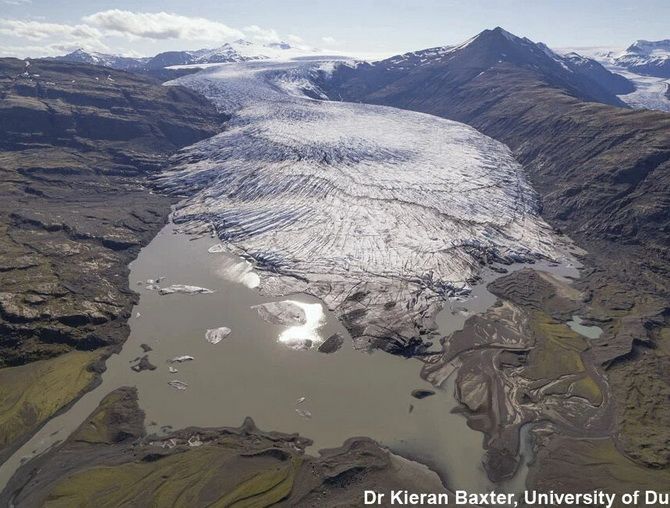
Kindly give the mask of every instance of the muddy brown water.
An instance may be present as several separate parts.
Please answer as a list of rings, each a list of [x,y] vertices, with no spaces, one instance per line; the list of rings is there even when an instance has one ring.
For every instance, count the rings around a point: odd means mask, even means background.
[[[513,491],[524,489],[526,463],[514,479],[502,485],[489,482],[481,464],[483,435],[467,427],[464,416],[451,412],[458,406],[453,395],[453,374],[433,396],[418,401],[409,394],[415,389],[436,389],[420,378],[421,363],[414,359],[404,359],[379,351],[370,353],[353,350],[350,337],[337,319],[315,299],[305,295],[293,295],[279,299],[266,298],[250,287],[256,277],[239,258],[227,253],[207,253],[215,240],[176,234],[174,225],[167,225],[131,265],[130,284],[141,296],[130,321],[131,333],[120,354],[110,357],[100,386],[77,401],[68,411],[50,421],[0,468],[0,489],[20,464],[65,438],[93,411],[103,397],[118,386],[137,386],[149,432],[160,432],[163,425],[177,429],[188,426],[239,426],[247,415],[252,417],[260,429],[299,433],[315,441],[309,452],[315,454],[320,449],[340,446],[350,436],[369,436],[395,451],[427,463],[446,479],[451,489]],[[291,330],[264,322],[250,306],[283,299],[300,302],[313,318],[323,313],[320,324]],[[437,318],[444,335],[461,328],[467,316],[484,310],[496,300],[481,284],[475,287],[471,300],[450,304]],[[288,335],[302,334],[318,341],[338,331],[346,338],[344,347],[332,354],[293,349],[280,340]],[[161,294],[136,283],[165,276],[160,285],[187,284],[213,289],[214,294]],[[130,369],[133,360],[143,355],[140,344],[150,345],[149,359],[158,369],[136,373]],[[207,328],[228,327],[233,332],[219,344],[210,344],[204,339]],[[182,354],[195,357],[192,361],[170,364],[168,360]],[[167,383],[174,379],[188,384],[186,391],[176,390]],[[309,410],[311,418],[302,417],[295,409]],[[171,364],[178,372],[170,372]]]

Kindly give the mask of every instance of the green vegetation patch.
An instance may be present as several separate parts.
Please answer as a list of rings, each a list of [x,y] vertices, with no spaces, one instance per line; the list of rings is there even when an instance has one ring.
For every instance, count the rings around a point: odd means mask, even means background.
[[[93,352],[72,352],[53,359],[35,362],[29,365],[0,369],[0,450],[10,445],[22,436],[33,432],[56,413],[77,398],[93,381],[96,374],[88,368],[100,355]]]
[[[537,312],[532,315],[534,332],[536,336],[536,346],[529,355],[528,362],[528,368],[524,370],[525,377],[535,380],[548,379],[557,379],[565,375],[583,373],[585,368],[581,355],[588,347],[586,341],[578,334],[570,329],[567,325],[557,322],[544,313]]]
[[[161,506],[190,507],[194,506],[237,507],[270,506],[289,495],[293,486],[295,472],[301,463],[300,459],[285,461],[257,461],[252,458],[242,459],[229,449],[216,446],[203,446],[167,456],[154,461],[129,463],[117,466],[93,468],[73,475],[57,484],[46,499],[44,506],[51,508],[94,505],[99,508],[125,506]],[[232,467],[238,461],[249,461],[240,467]]]

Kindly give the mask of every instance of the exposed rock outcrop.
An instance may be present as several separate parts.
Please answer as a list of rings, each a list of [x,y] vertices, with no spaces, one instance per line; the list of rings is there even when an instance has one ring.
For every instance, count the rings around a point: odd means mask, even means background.
[[[87,65],[35,60],[30,63],[15,59],[0,59],[0,298],[0,367],[16,366],[62,355],[70,351],[119,347],[129,333],[126,321],[137,296],[127,287],[128,264],[163,225],[173,199],[152,194],[145,186],[147,176],[163,167],[168,155],[181,147],[218,132],[222,119],[205,99],[191,91],[177,87],[165,88],[145,79],[122,72]],[[75,397],[83,387],[76,383],[77,390],[47,391],[52,397],[33,399],[34,412],[25,411],[22,432],[29,432],[71,401],[61,396]],[[16,388],[29,394],[41,390],[40,379],[20,378],[29,383]],[[0,435],[14,435],[15,423],[0,422]],[[1,395],[0,405],[7,404],[7,394]],[[12,444],[3,438],[0,449]],[[14,369],[2,370],[3,375],[10,376]]]
[[[328,354],[333,353],[337,351],[341,348],[344,343],[344,338],[340,333],[335,333],[327,338],[323,343],[319,345],[318,350],[319,352]]]

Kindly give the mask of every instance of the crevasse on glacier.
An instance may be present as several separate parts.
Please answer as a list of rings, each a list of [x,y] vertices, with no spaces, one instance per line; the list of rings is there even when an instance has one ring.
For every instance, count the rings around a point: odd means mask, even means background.
[[[341,317],[361,347],[369,344],[394,351],[415,345],[431,334],[431,324],[445,297],[465,292],[484,262],[553,257],[556,248],[549,228],[538,216],[534,193],[507,147],[462,124],[428,115],[386,107],[312,99],[320,93],[310,78],[326,71],[329,63],[312,61],[228,63],[170,82],[195,89],[211,99],[220,110],[233,116],[221,134],[185,149],[174,157],[172,166],[157,179],[160,188],[185,197],[173,215],[177,222],[212,224],[221,240],[251,261],[261,272],[261,290],[273,295],[303,290],[320,298]]]

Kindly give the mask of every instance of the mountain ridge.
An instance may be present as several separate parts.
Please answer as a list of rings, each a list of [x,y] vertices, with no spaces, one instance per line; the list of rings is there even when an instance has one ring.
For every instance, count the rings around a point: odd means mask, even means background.
[[[94,65],[100,65],[121,70],[136,71],[157,70],[172,66],[202,64],[239,62],[262,59],[269,59],[284,56],[296,56],[306,50],[291,45],[285,42],[264,44],[258,44],[242,39],[231,42],[227,42],[215,48],[203,48],[195,50],[175,50],[162,52],[150,57],[134,57],[94,52],[88,52],[81,47],[65,55],[46,58],[52,60],[79,63],[86,63]]]
[[[670,78],[670,39],[655,41],[637,40],[622,53],[614,58],[614,63],[623,67],[631,71],[639,74],[665,78]]]

